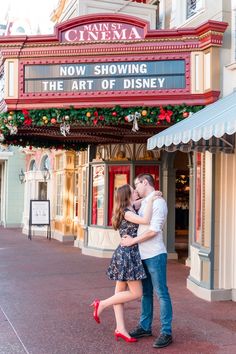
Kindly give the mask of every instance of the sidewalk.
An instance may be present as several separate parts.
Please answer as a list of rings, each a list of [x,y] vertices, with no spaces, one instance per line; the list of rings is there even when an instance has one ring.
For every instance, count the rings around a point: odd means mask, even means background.
[[[72,243],[63,244],[54,240],[50,241],[40,237],[33,237],[31,242],[19,230],[11,229],[4,229],[0,227],[0,354],[104,354],[163,353],[167,354],[220,353],[236,353],[236,304],[232,302],[209,303],[194,296],[186,288],[186,278],[188,274],[188,268],[174,261],[169,261],[168,272],[168,283],[173,302],[174,317],[173,330],[174,343],[167,348],[159,349],[152,348],[154,337],[145,338],[136,343],[129,344],[122,341],[116,342],[113,337],[115,323],[112,309],[105,310],[101,317],[101,322],[100,326],[92,319],[92,309],[88,306],[94,298],[103,298],[113,294],[113,282],[107,279],[105,273],[109,260],[81,255],[80,249],[73,247]],[[132,328],[137,324],[140,302],[136,302],[126,305],[126,313],[128,328]],[[156,337],[159,332],[159,321],[158,304],[155,299],[155,314],[153,332]]]

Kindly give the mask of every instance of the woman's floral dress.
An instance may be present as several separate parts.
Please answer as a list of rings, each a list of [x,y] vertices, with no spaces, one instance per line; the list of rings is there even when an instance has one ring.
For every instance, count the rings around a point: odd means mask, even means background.
[[[130,247],[122,247],[120,244],[113,254],[110,265],[108,268],[107,273],[108,277],[112,280],[124,281],[133,280],[140,280],[146,278],[144,267],[143,267],[138,247],[138,243]],[[136,237],[137,235],[138,225],[123,219],[120,226],[119,231],[121,237],[127,234],[132,237]],[[127,207],[123,212],[130,211]]]

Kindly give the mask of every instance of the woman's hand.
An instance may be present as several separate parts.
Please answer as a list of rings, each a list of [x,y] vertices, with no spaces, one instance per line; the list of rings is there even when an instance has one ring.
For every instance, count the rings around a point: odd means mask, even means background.
[[[152,197],[150,198],[152,202],[156,200],[157,199],[162,198],[162,192],[160,191],[155,191]]]

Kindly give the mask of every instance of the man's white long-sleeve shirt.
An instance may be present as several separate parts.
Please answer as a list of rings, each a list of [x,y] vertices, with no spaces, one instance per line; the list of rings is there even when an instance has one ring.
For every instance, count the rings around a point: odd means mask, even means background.
[[[157,198],[153,203],[152,215],[151,220],[149,225],[139,225],[138,232],[138,236],[148,231],[155,231],[157,235],[143,242],[139,243],[139,248],[141,259],[146,259],[151,258],[163,253],[167,253],[166,248],[163,241],[163,227],[166,221],[168,211],[166,201],[162,198]],[[138,212],[140,216],[143,216],[147,203],[148,199],[151,198],[154,192],[149,194],[146,198],[143,199],[141,206]]]

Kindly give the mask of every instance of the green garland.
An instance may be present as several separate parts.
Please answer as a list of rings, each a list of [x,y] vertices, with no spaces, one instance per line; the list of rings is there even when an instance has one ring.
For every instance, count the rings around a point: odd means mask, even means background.
[[[50,149],[71,150],[78,151],[82,151],[87,149],[88,145],[87,143],[75,142],[67,141],[61,142],[57,140],[51,139],[53,140],[42,139],[34,137],[27,136],[27,138],[23,139],[20,137],[12,135],[10,135],[4,140],[4,144],[18,146],[25,148],[26,147],[32,149],[32,147]]]
[[[31,145],[38,147],[48,147],[81,149],[86,148],[86,144],[69,143],[61,143],[55,140],[47,141],[40,141],[29,137],[25,140],[17,138],[17,133],[19,128],[36,127],[59,127],[64,124],[71,127],[76,126],[86,126],[97,127],[107,125],[112,126],[125,125],[130,124],[134,119],[134,115],[139,126],[155,125],[168,126],[178,122],[188,117],[190,113],[195,113],[204,107],[202,106],[188,106],[184,104],[172,106],[172,105],[152,107],[127,107],[115,106],[112,108],[95,108],[97,107],[75,109],[72,105],[69,109],[60,109],[54,108],[38,110],[26,110],[5,112],[0,114],[0,142],[22,146]]]

